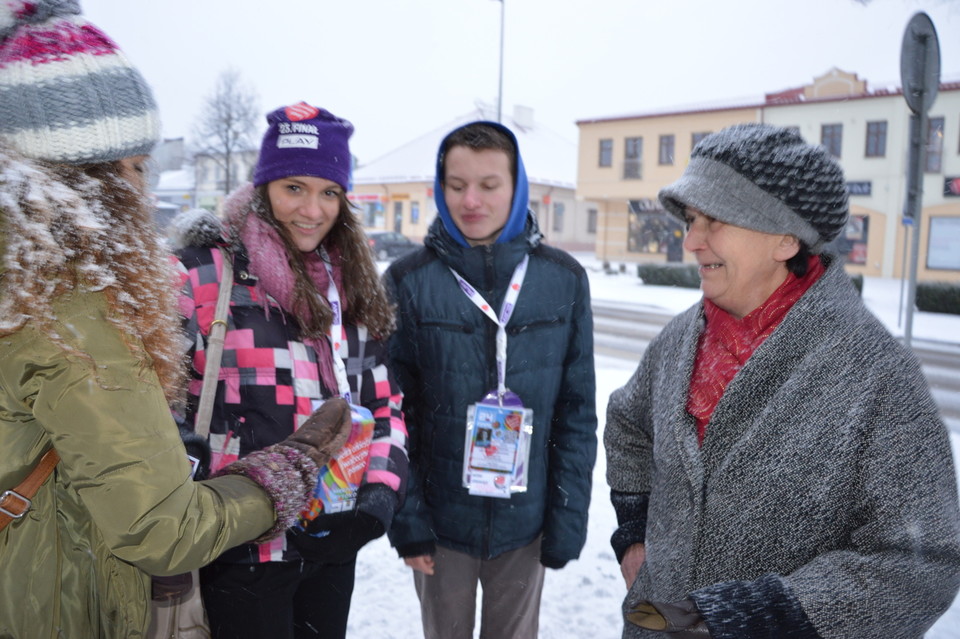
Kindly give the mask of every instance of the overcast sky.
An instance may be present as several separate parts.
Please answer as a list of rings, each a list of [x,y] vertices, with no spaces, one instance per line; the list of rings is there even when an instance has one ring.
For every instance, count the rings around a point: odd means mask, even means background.
[[[190,137],[199,111],[221,72],[234,67],[258,96],[262,112],[304,99],[355,123],[352,151],[363,164],[474,109],[478,101],[497,107],[502,3],[495,0],[178,0],[80,0],[87,18],[115,39],[155,88],[166,137]],[[679,106],[761,98],[763,94],[805,84],[834,67],[859,74],[872,88],[900,85],[900,50],[905,26],[915,12],[926,11],[940,36],[942,81],[960,81],[960,0],[873,0],[867,5],[847,0],[504,0],[505,20],[503,111],[508,115],[515,104],[533,108],[536,120],[574,142],[577,138],[576,120],[654,111]]]

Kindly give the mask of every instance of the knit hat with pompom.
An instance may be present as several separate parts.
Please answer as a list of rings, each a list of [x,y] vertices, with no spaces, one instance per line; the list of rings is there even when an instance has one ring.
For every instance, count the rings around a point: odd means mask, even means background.
[[[144,79],[107,35],[82,17],[78,0],[0,0],[0,140],[29,158],[73,164],[109,162],[132,156],[148,154],[159,140],[160,126],[155,99]]]
[[[843,172],[839,164],[824,147],[807,144],[794,130],[763,124],[743,124],[729,127],[706,137],[693,149],[689,164],[680,178],[660,191],[659,198],[666,209],[683,220],[685,207],[692,207],[717,220],[764,233],[793,235],[805,243],[813,253],[821,252],[823,245],[836,238],[844,228],[848,217],[848,194]]]

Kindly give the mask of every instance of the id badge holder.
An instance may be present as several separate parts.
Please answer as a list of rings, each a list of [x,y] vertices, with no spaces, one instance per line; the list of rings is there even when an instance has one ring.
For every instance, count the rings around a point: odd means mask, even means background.
[[[466,424],[463,466],[463,484],[471,495],[501,498],[510,498],[511,494],[527,491],[527,484],[530,444],[533,428],[533,409],[524,408],[520,399],[514,392],[507,391],[501,396],[495,391],[491,391],[480,401],[468,407]]]

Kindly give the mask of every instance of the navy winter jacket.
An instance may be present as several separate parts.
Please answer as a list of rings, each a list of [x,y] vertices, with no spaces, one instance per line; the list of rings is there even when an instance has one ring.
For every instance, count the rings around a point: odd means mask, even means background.
[[[582,266],[565,252],[540,244],[541,233],[522,199],[522,231],[508,241],[470,248],[453,239],[438,216],[425,240],[425,248],[395,262],[385,275],[388,290],[397,304],[398,329],[389,342],[391,365],[404,394],[403,407],[411,440],[409,493],[389,532],[390,540],[403,557],[432,553],[436,544],[480,558],[491,558],[529,544],[542,533],[541,561],[548,567],[559,567],[578,557],[585,541],[592,472],[596,455],[595,374],[593,356],[593,330],[588,281]],[[506,384],[534,414],[528,491],[505,499],[469,495],[461,483],[467,408],[497,386],[495,363],[496,325],[465,296],[448,267],[453,267],[498,311],[516,266],[527,253],[531,257],[523,287],[507,329]]]

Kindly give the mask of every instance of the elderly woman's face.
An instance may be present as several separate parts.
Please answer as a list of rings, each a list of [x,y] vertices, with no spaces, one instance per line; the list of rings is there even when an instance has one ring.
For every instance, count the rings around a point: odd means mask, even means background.
[[[684,248],[696,256],[704,297],[736,317],[742,318],[762,304],[784,281],[789,273],[785,262],[799,251],[799,241],[790,235],[775,235],[747,229],[716,220],[693,208],[687,208],[685,215],[687,226]]]

